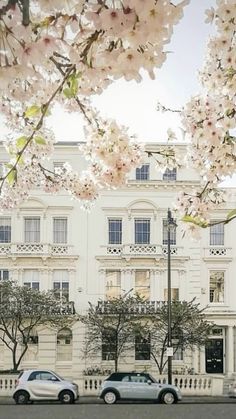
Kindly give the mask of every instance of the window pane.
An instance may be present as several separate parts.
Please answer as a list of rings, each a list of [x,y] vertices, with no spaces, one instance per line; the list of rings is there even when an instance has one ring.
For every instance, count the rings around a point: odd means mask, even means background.
[[[110,219],[108,220],[109,228],[109,244],[121,244],[122,242],[122,220],[120,219]]]
[[[224,245],[224,225],[223,223],[219,223],[221,224],[214,225],[210,227],[210,245]]]
[[[150,219],[135,219],[135,244],[149,244],[150,242]]]
[[[163,175],[163,180],[171,181],[175,181],[177,178],[177,172],[176,168],[170,169],[167,168]]]
[[[56,298],[61,300],[63,303],[69,301],[69,282],[68,271],[66,270],[56,270],[54,271],[53,272],[53,288],[54,294]]]
[[[136,168],[136,180],[149,180],[149,166],[150,168],[149,164],[145,164],[140,167],[141,168]]]
[[[116,335],[114,330],[112,329],[106,329],[102,334],[102,360],[114,360],[115,358],[116,344],[115,346]]]
[[[119,271],[107,271],[106,274],[106,283],[105,296],[107,300],[114,298],[119,297],[121,293],[121,272]]]
[[[53,242],[56,243],[67,243],[67,218],[54,218],[53,221]]]
[[[171,288],[171,300],[175,300],[178,301],[179,299],[179,289],[177,288]],[[164,301],[168,301],[168,290],[166,287],[164,290]]]
[[[145,338],[138,334],[135,337],[135,360],[150,360],[150,334],[147,338],[146,336]]]
[[[38,216],[37,218],[29,217],[30,218],[25,218],[25,242],[32,243],[39,243],[40,241],[40,219]]]
[[[167,245],[168,243],[168,223],[167,219],[164,219],[163,222],[163,245]],[[170,245],[176,245],[176,227],[175,225],[171,225],[170,230]]]
[[[7,270],[2,269],[4,270],[0,270],[0,280],[9,280],[9,271]]]
[[[11,241],[11,218],[9,217],[0,217],[0,243],[10,243]]]
[[[211,271],[210,274],[209,294],[209,298],[210,302],[224,302],[224,271]]]
[[[139,296],[144,298],[148,300],[150,299],[150,274],[149,270],[140,270],[135,272],[135,291]]]

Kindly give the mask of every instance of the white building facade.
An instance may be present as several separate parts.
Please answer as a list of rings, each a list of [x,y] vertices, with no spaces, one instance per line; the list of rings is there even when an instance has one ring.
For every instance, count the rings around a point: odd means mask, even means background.
[[[115,296],[138,292],[154,304],[167,299],[167,209],[172,207],[175,198],[180,191],[192,192],[199,183],[198,176],[193,170],[184,168],[161,173],[156,170],[154,158],[147,158],[142,167],[132,172],[126,186],[121,189],[103,192],[96,203],[89,212],[80,208],[80,203],[70,198],[66,193],[51,195],[35,190],[30,199],[15,210],[0,212],[0,281],[11,279],[23,285],[42,290],[53,289],[55,293],[66,305],[70,312],[84,313],[88,307],[88,302],[96,303],[99,299],[106,300]],[[226,225],[220,224],[203,231],[201,241],[192,241],[187,237],[183,237],[179,225],[171,234],[171,298],[190,301],[195,297],[202,307],[206,307],[207,318],[216,324],[206,348],[184,353],[178,352],[173,360],[173,370],[180,373],[213,374],[229,375],[236,372],[236,221]],[[113,369],[114,362],[102,353],[91,359],[85,359],[83,353],[84,328],[78,321],[71,328],[58,331],[39,328],[32,337],[32,342],[20,367],[51,368],[67,376],[77,377],[82,375],[83,371],[96,366],[104,370]],[[61,143],[56,146],[50,168],[58,166],[67,161],[75,168],[83,169],[86,164],[76,144]],[[120,369],[147,369],[158,374],[150,359],[144,359],[135,351],[121,359]],[[230,210],[236,207],[236,189],[231,189],[227,204],[210,215],[216,221],[223,219]],[[11,355],[0,342],[0,371],[11,367]],[[147,144],[147,149],[153,151],[159,148],[160,144]],[[186,150],[184,145],[177,145],[179,152],[184,156]],[[2,148],[0,164],[7,158]]]

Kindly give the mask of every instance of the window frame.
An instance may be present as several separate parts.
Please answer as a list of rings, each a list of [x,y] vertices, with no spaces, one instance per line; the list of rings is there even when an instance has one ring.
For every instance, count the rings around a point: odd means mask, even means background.
[[[114,270],[110,269],[108,270],[106,270],[105,275],[105,299],[108,301],[113,298],[116,298],[120,296],[121,294],[121,271],[117,269],[118,270]],[[114,280],[116,281],[117,285],[112,285],[111,283],[111,286],[107,285],[108,278],[108,274],[115,274],[116,272],[116,278],[111,278],[111,281]],[[118,292],[114,292],[114,296],[113,293],[109,294],[109,288],[115,290],[116,290],[117,288]]]
[[[212,246],[224,246],[225,244],[225,228],[224,223],[218,223],[220,224],[215,224],[211,226],[210,225],[209,236],[209,245]],[[219,230],[221,227],[221,231],[217,231],[218,228]],[[219,241],[220,243],[217,242]],[[216,231],[214,231],[215,229]]]
[[[226,294],[226,270],[222,269],[210,269],[209,272],[209,276],[208,295],[208,300],[209,304],[225,304]],[[223,280],[221,285],[221,287],[223,283],[223,286],[220,290],[220,288],[217,290],[217,288],[213,289],[213,286],[211,290],[211,275],[214,275],[215,272],[215,274],[219,273],[223,274]],[[216,298],[214,302],[214,292],[216,291],[218,291],[218,300],[217,301]],[[217,285],[217,278],[215,281]]]
[[[68,217],[64,216],[54,216],[53,219],[53,244],[67,244],[68,242]],[[64,221],[65,223],[65,229],[59,229],[57,230],[55,229],[57,220],[58,221]],[[56,236],[58,233],[61,237],[58,239],[60,240],[56,239]],[[62,237],[63,239],[63,235],[65,240],[61,240]]]
[[[148,163],[144,163],[141,167],[137,167],[135,173],[135,180],[140,181],[145,181],[150,180],[150,164]]]
[[[147,339],[143,337],[138,333],[135,336],[135,360],[138,361],[150,361],[151,357],[151,338],[150,333]],[[137,355],[141,354],[143,353],[144,355],[144,353],[147,354],[147,357],[141,357]],[[139,342],[138,339],[145,340],[147,341],[145,342]],[[149,350],[144,350],[141,348],[146,348]]]
[[[0,219],[0,244],[9,243],[11,243],[11,236],[12,230],[11,221],[11,217],[5,216],[1,216]],[[7,230],[4,230],[4,228],[7,228]],[[5,225],[4,223],[5,220]],[[2,226],[2,231],[1,229]]]
[[[113,217],[109,217],[108,220],[108,244],[111,245],[120,245],[122,244],[123,234],[123,221],[121,217],[116,217],[118,218]],[[120,227],[120,229],[115,230],[115,229],[113,230],[110,228],[112,223],[116,223],[114,222],[118,222]],[[115,240],[111,240],[111,234],[114,234],[115,236]],[[117,240],[116,238],[117,236]]]
[[[136,217],[138,218],[134,218],[134,240],[135,244],[139,245],[150,244],[151,234],[151,218]],[[139,231],[136,230],[138,230],[138,226],[147,225],[146,232],[144,228]]]
[[[38,216],[24,216],[24,242],[27,243],[40,243],[41,241],[41,217],[37,215]],[[31,229],[26,230],[26,225],[28,220],[33,220],[38,221],[38,225],[36,225],[34,230],[29,230]],[[29,234],[29,239],[27,239],[27,234]],[[32,239],[30,236],[32,233]]]
[[[163,174],[163,180],[166,181],[176,181],[177,179],[177,169],[176,167],[172,169],[166,168],[165,172]]]

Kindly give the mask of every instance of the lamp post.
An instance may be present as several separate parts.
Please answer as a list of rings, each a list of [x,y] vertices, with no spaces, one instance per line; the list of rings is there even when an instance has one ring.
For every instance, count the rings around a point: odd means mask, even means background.
[[[171,227],[176,226],[176,224],[173,219],[172,216],[170,209],[168,209],[167,218],[167,256],[168,254],[167,263],[167,289],[168,293],[167,297],[168,305],[168,335],[167,346],[168,368],[168,384],[172,384],[172,363],[173,351],[172,342],[171,323],[172,319],[171,306],[171,256],[170,237]]]

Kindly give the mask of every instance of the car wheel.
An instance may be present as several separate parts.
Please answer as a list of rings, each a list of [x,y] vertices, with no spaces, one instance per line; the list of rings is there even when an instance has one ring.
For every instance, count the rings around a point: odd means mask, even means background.
[[[74,403],[74,396],[72,392],[68,390],[65,390],[61,392],[59,396],[59,401],[64,404],[70,404]]]
[[[165,404],[170,404],[168,405],[175,403],[176,401],[176,397],[173,392],[169,391],[165,391],[167,392],[164,392],[161,398],[161,402]]]
[[[14,396],[15,403],[18,404],[27,404],[29,401],[29,394],[25,391],[21,390],[23,391],[18,391]]]
[[[108,391],[103,397],[104,402],[107,404],[112,404],[116,403],[117,399],[117,394],[112,391]]]

